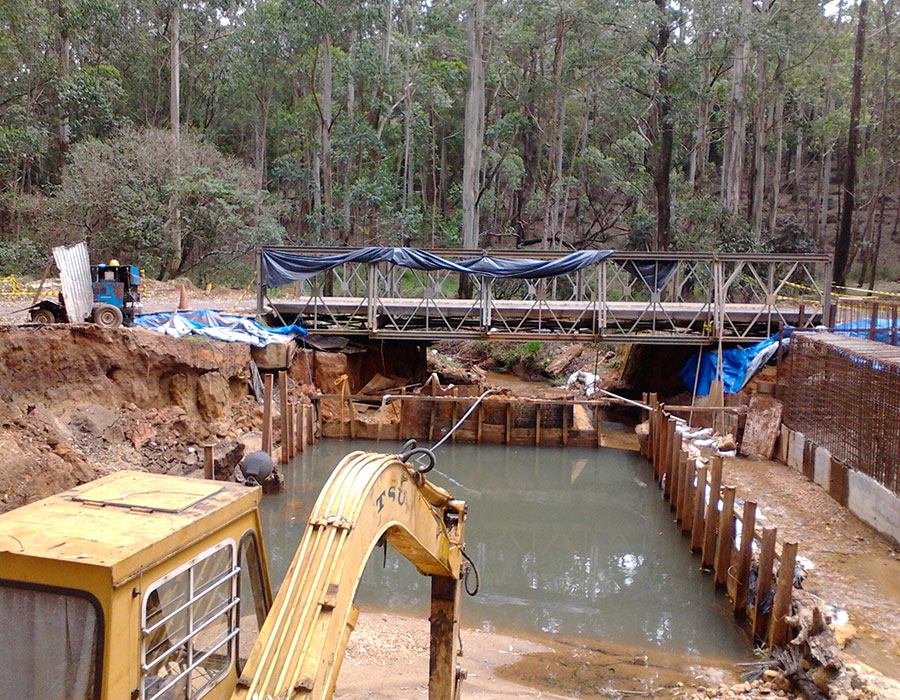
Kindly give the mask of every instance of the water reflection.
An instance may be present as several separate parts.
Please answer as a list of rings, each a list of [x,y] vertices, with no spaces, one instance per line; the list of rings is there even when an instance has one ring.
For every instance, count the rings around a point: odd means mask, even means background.
[[[746,656],[746,647],[722,601],[714,594],[709,578],[697,572],[697,559],[690,555],[666,505],[659,503],[659,490],[647,486],[648,468],[638,454],[614,450],[531,448],[523,447],[448,445],[439,450],[438,469],[458,483],[454,485],[435,471],[432,479],[469,503],[467,550],[481,571],[481,595],[464,600],[463,623],[474,627],[525,634],[554,634],[653,645],[673,651],[738,658]],[[284,494],[264,498],[263,509],[273,580],[280,581],[300,539],[307,514],[332,468],[351,448],[350,442],[321,442],[286,469],[287,488]],[[428,615],[429,584],[399,553],[376,550],[366,569],[358,596],[361,603],[409,614]],[[351,447],[389,452],[396,444],[356,442]]]

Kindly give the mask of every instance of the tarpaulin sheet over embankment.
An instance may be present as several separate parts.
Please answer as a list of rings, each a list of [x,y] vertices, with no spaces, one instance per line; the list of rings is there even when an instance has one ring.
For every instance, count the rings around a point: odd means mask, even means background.
[[[726,393],[737,393],[744,387],[748,380],[772,358],[777,351],[779,342],[777,334],[745,348],[731,348],[723,351],[721,375]],[[696,395],[701,396],[709,395],[711,384],[716,378],[718,366],[717,352],[704,350],[700,354],[699,362],[697,355],[691,356],[685,363],[680,373],[681,379],[690,390],[696,382]],[[875,321],[875,332],[871,334],[871,319],[861,319],[836,325],[832,332],[841,335],[863,338],[868,338],[873,334],[872,340],[889,344],[891,336],[892,320],[878,317]],[[785,347],[789,347],[790,335],[796,329],[786,325],[782,332],[781,344]],[[699,370],[699,378],[695,377]]]
[[[306,330],[298,324],[280,327],[266,327],[247,317],[221,314],[212,310],[190,310],[184,311],[138,315],[133,324],[178,338],[188,335],[199,335],[227,342],[243,342],[258,347],[263,347],[275,343],[286,343],[300,336],[306,335]]]
[[[446,270],[490,278],[515,278],[536,279],[563,275],[580,270],[604,260],[613,254],[613,250],[586,250],[576,251],[559,258],[545,260],[497,257],[485,255],[467,260],[453,261],[420,249],[400,247],[367,247],[340,254],[323,256],[299,254],[294,252],[262,248],[262,266],[267,286],[273,287],[311,278],[320,273],[347,263],[367,263],[388,262],[397,266],[426,271]]]

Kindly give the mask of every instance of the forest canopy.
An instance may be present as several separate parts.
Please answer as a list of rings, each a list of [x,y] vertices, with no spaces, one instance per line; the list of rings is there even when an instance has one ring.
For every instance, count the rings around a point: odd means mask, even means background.
[[[770,250],[799,252],[830,249],[849,213],[848,267],[856,265],[864,282],[896,273],[900,86],[896,44],[898,0],[726,0],[557,0],[467,0],[348,2],[341,0],[5,0],[0,6],[0,275],[40,271],[49,245],[86,238],[95,254],[132,258],[157,277],[188,273],[201,277],[226,267],[239,276],[239,260],[258,243],[499,247]]]

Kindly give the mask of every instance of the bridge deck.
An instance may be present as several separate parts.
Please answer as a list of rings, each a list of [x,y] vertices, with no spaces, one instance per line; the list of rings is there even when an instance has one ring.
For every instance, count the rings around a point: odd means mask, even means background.
[[[547,300],[491,300],[491,325],[482,325],[480,299],[419,299],[379,297],[371,325],[367,297],[306,296],[298,298],[271,300],[271,309],[287,320],[299,319],[308,329],[320,334],[357,335],[395,339],[432,340],[462,338],[523,340],[539,338],[549,340],[586,340],[585,336],[605,340],[701,344],[711,341],[712,304],[696,302],[659,302],[611,301],[601,306],[596,302]],[[727,319],[735,326],[733,334],[722,335],[725,342],[742,342],[769,337],[782,323],[801,327],[819,324],[821,311],[810,312],[796,304],[781,303],[776,306],[748,303],[726,304]]]
[[[618,252],[573,271],[542,278],[493,279],[488,275],[459,273],[448,261],[461,261],[482,255],[483,251],[431,250],[443,262],[432,269],[411,267],[402,261],[349,262],[347,249],[273,248],[293,274],[286,275],[282,266],[272,279],[293,281],[272,299],[261,248],[259,258],[257,304],[260,315],[268,309],[286,320],[297,320],[316,333],[430,341],[445,339],[565,340],[703,344],[720,339],[724,342],[753,342],[773,335],[784,325],[807,328],[821,323],[830,316],[830,260],[826,255],[730,254],[686,252]],[[565,256],[564,251],[492,251],[493,256],[551,261]],[[473,294],[471,299],[456,298],[465,278]],[[326,258],[327,275],[316,258]]]

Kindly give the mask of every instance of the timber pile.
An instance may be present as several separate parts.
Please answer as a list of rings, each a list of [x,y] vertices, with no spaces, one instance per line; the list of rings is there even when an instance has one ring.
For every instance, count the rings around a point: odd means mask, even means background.
[[[822,600],[801,588],[796,571],[798,543],[784,541],[778,551],[776,528],[756,529],[756,504],[747,500],[738,508],[735,488],[722,484],[722,458],[714,457],[709,468],[687,448],[676,420],[652,393],[646,400],[650,408],[645,439],[641,443],[642,451],[654,467],[654,475],[675,513],[675,521],[681,523],[682,532],[690,535],[691,550],[701,553],[701,567],[710,571],[716,586],[724,589],[731,601],[735,617],[747,621],[753,639],[773,650],[788,649],[791,653],[779,657],[785,678],[809,700],[825,697],[807,674],[807,668],[821,669],[824,678],[839,677],[844,664]],[[786,664],[783,659],[795,659],[798,663]]]

